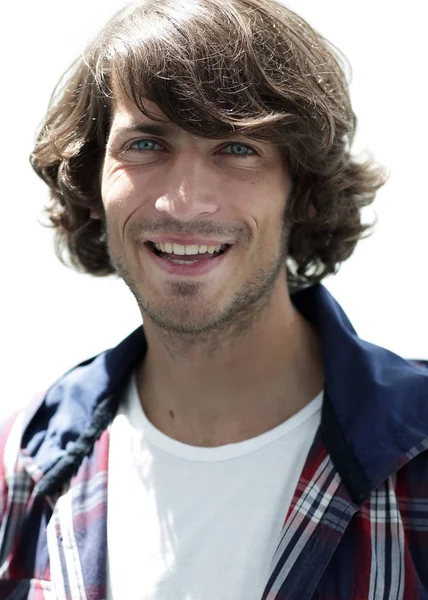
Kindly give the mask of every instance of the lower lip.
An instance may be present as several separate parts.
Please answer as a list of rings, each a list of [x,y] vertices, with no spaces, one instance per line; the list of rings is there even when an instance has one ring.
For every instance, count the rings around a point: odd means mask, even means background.
[[[163,270],[169,274],[180,276],[195,276],[205,274],[215,269],[221,263],[231,247],[230,245],[220,256],[212,258],[201,259],[189,264],[176,264],[169,259],[165,259],[157,256],[153,249],[145,244],[143,244],[144,250],[156,264]]]

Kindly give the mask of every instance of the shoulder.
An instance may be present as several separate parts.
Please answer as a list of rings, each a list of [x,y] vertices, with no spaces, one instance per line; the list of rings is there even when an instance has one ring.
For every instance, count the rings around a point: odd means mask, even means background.
[[[45,392],[41,392],[34,395],[24,407],[9,415],[0,422],[0,485],[4,485],[13,473],[15,469],[17,460],[21,447],[22,437],[27,425],[39,408],[45,396]]]
[[[418,359],[411,359],[410,362],[411,362],[419,366],[420,366],[424,367],[428,369],[428,360]]]
[[[9,416],[0,423],[0,524],[7,509],[8,495],[8,491],[17,469],[17,464],[21,446],[22,435],[27,414],[28,409],[22,409]]]
[[[17,456],[19,452],[22,435],[28,415],[31,413],[31,409],[27,407],[14,412],[0,423],[0,480],[5,480],[13,469]]]

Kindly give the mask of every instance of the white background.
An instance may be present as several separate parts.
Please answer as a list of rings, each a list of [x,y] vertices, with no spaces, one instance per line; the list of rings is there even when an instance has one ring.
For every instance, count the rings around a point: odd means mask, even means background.
[[[0,418],[28,401],[28,396],[46,387],[73,365],[117,343],[142,322],[133,297],[121,281],[109,278],[103,280],[75,273],[61,265],[54,256],[51,231],[40,226],[41,210],[47,198],[47,189],[31,170],[28,160],[37,128],[44,115],[51,92],[60,75],[114,11],[123,6],[119,0],[75,0],[68,2],[57,0],[25,1],[4,3],[0,13],[1,32],[0,41],[2,139],[0,144],[1,192],[1,304],[0,319],[1,385]],[[354,107],[359,119],[356,149],[368,149],[391,173],[390,180],[380,193],[373,207],[380,220],[373,237],[360,243],[353,256],[342,267],[339,274],[324,281],[347,313],[361,337],[410,358],[428,358],[427,291],[428,220],[427,173],[427,131],[425,3],[417,0],[394,4],[387,0],[348,2],[337,0],[293,0],[287,5],[300,14],[349,57],[354,73],[351,89]],[[365,219],[370,220],[374,209],[368,209]]]

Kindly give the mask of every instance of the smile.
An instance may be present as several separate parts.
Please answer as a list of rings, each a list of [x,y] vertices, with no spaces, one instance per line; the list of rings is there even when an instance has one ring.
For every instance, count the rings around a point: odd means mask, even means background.
[[[207,245],[182,245],[174,243],[152,242],[149,241],[144,244],[145,249],[154,263],[163,270],[170,274],[181,276],[192,276],[204,274],[214,269],[222,262],[225,255],[230,251],[231,245],[226,244],[206,246]]]

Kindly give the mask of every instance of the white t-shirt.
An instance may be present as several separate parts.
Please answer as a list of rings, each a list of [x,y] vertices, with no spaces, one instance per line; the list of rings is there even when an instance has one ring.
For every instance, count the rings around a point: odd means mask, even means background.
[[[142,410],[135,379],[133,375],[120,409],[110,428],[111,439],[109,463],[107,536],[108,542],[108,600],[260,600],[269,576],[271,561],[277,545],[282,526],[308,452],[319,424],[323,392],[287,421],[267,432],[246,441],[211,448],[190,446],[172,439],[153,426]]]

